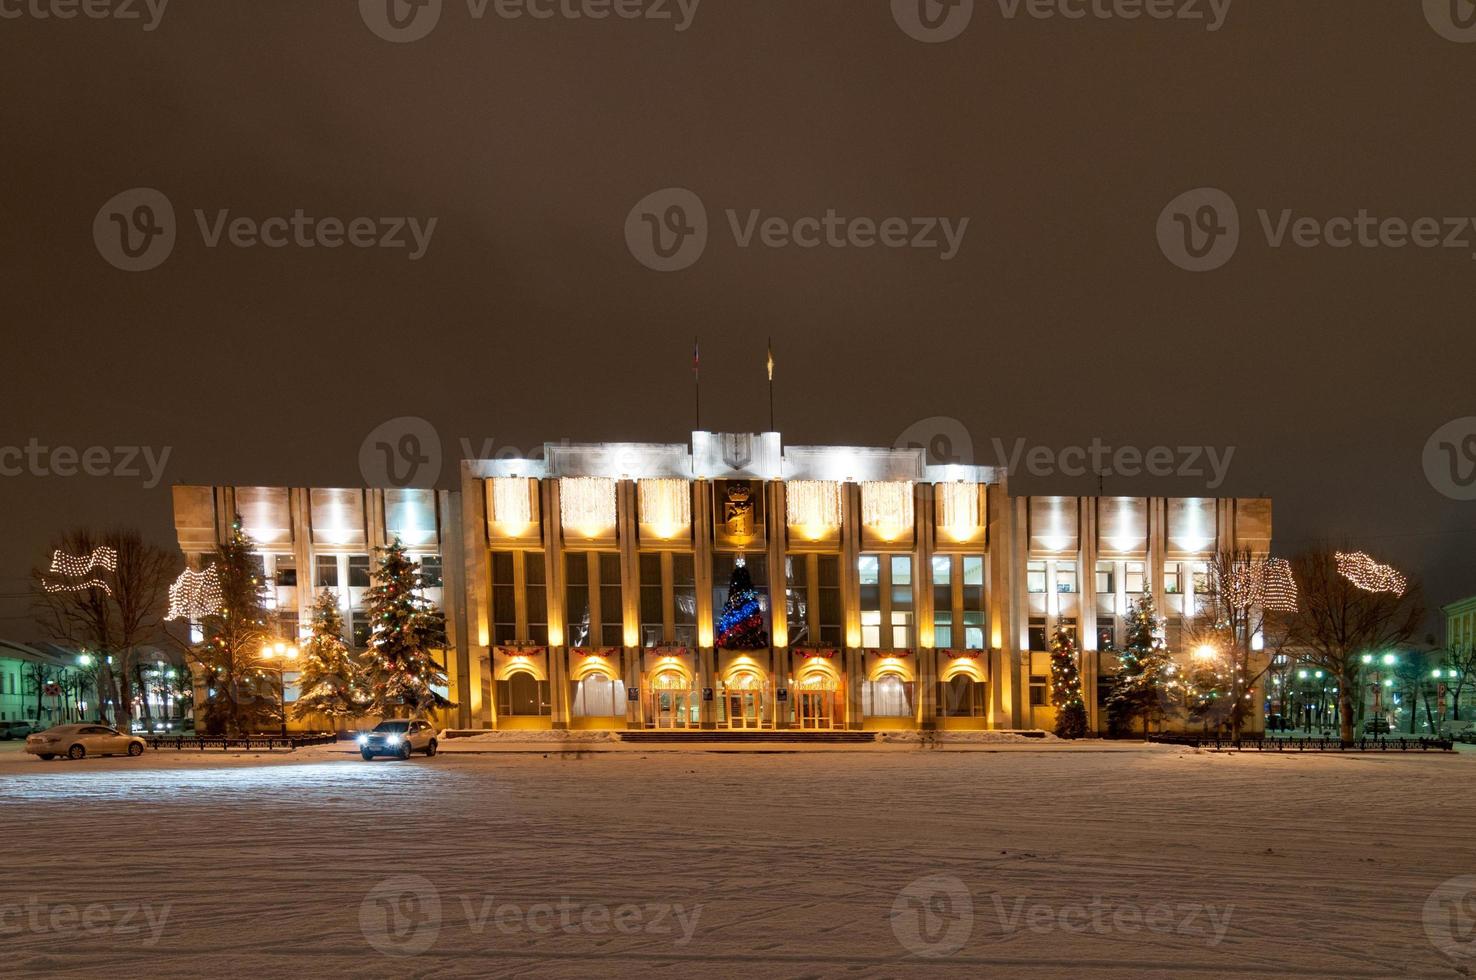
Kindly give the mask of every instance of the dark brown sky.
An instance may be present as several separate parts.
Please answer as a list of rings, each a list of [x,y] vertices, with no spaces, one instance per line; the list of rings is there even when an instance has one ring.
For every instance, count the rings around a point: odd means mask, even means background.
[[[170,540],[169,482],[357,484],[359,442],[379,422],[407,414],[432,420],[452,458],[459,438],[527,449],[547,439],[683,441],[692,424],[691,339],[702,336],[705,428],[764,428],[763,340],[775,338],[779,427],[789,442],[888,444],[920,418],[953,416],[970,430],[978,462],[994,463],[993,438],[1047,446],[1192,444],[1237,447],[1224,493],[1274,495],[1279,550],[1323,534],[1340,534],[1427,580],[1435,603],[1476,591],[1474,505],[1437,494],[1421,467],[1427,437],[1471,409],[1473,246],[1458,249],[1270,248],[1256,210],[1329,218],[1366,209],[1379,217],[1476,216],[1469,103],[1476,47],[1442,38],[1415,1],[1235,0],[1218,32],[1197,21],[1005,18],[998,0],[979,0],[967,30],[948,43],[922,44],[899,29],[886,0],[702,0],[687,31],[662,21],[472,18],[465,0],[449,0],[429,37],[397,46],[374,36],[351,1],[172,2],[153,32],[132,21],[34,18],[31,0],[0,0],[0,68],[4,181],[0,183],[0,297],[7,329],[4,445],[173,447],[164,485],[148,491],[137,478],[0,477],[0,593],[18,592],[54,529],[73,522],[127,521]],[[723,211],[771,215],[968,216],[968,234],[952,262],[922,251],[737,248]],[[403,251],[205,248],[191,211],[254,215],[415,216],[439,220],[427,255],[411,263]],[[1241,211],[1242,245],[1226,267],[1195,275],[1172,266],[1154,237],[1160,211],[1179,193],[1205,185],[1224,189]],[[713,221],[706,253],[684,272],[650,272],[625,249],[624,219],[641,197],[671,185],[696,191]],[[114,194],[138,186],[161,189],[180,215],[175,252],[155,271],[125,274],[104,262],[92,238],[94,215]],[[1115,479],[1108,493],[1195,493],[1203,480]],[[1034,480],[1016,488],[1088,492],[1096,482]],[[0,634],[28,636],[30,623],[11,617]]]

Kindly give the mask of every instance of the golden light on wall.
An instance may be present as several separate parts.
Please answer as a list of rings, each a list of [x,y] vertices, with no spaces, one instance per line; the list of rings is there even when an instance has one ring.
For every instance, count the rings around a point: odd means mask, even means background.
[[[971,540],[977,536],[981,528],[978,484],[970,482],[941,483],[937,487],[938,527],[955,541],[962,542]]]
[[[494,477],[491,482],[492,520],[504,526],[510,534],[518,534],[533,523],[532,496],[532,479],[520,477]]]
[[[836,481],[796,480],[785,484],[787,524],[805,538],[814,541],[827,537],[840,527],[842,518],[841,486]]]
[[[893,541],[912,530],[914,518],[913,484],[909,481],[866,481],[861,484],[861,501],[862,523],[884,541]]]
[[[681,478],[641,479],[638,484],[639,522],[649,528],[658,537],[664,539],[674,538],[686,531],[691,523],[691,492],[689,483]]]
[[[614,479],[597,477],[578,477],[560,479],[560,506],[562,525],[565,530],[575,530],[587,537],[598,537],[608,533],[617,524],[616,485]]]

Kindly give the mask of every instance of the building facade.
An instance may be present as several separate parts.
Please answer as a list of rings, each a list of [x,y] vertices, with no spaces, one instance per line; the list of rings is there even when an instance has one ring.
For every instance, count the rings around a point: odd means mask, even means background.
[[[369,640],[363,605],[374,550],[397,537],[427,566],[427,593],[446,609],[450,634],[447,726],[470,729],[943,730],[1049,728],[1049,636],[1059,622],[1075,629],[1082,652],[1083,688],[1092,728],[1106,730],[1104,703],[1128,606],[1146,592],[1167,619],[1170,645],[1206,589],[1207,562],[1217,550],[1270,551],[1271,508],[1269,499],[1009,496],[1006,474],[998,468],[927,464],[921,449],[783,446],[779,434],[698,433],[686,444],[549,444],[540,459],[464,460],[458,490],[176,487],[175,510],[180,543],[193,567],[204,567],[236,513],[258,543],[284,640],[298,637],[315,588],[334,589],[355,647]]]

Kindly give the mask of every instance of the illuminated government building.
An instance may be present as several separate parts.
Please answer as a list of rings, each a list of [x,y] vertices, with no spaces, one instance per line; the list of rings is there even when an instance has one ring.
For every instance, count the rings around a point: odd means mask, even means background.
[[[332,588],[343,606],[347,639],[362,649],[370,632],[363,610],[374,549],[398,537],[424,565],[428,595],[446,610],[451,643],[445,657],[452,701],[441,722],[458,729],[966,730],[1050,728],[1048,635],[1061,620],[1077,629],[1091,728],[1106,730],[1105,698],[1128,605],[1147,590],[1168,622],[1170,642],[1205,585],[1205,563],[1216,550],[1270,551],[1272,503],[1266,499],[1010,496],[1001,468],[927,464],[922,449],[782,446],[779,434],[698,433],[686,444],[549,444],[542,458],[463,461],[459,490],[180,486],[173,489],[178,540],[193,568],[205,567],[237,512],[259,547],[282,637],[305,635],[314,591]],[[721,623],[736,565],[757,589],[758,616],[740,649],[725,648]]]

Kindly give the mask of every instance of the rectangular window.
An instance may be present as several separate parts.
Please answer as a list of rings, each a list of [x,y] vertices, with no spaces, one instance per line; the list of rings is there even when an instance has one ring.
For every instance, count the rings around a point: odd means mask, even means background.
[[[1042,594],[1047,591],[1046,578],[1046,563],[1042,561],[1027,561],[1026,579],[1027,592],[1031,594]]]
[[[275,562],[275,579],[277,587],[292,588],[297,586],[297,573],[296,560],[294,556],[278,555]]]
[[[444,576],[442,555],[425,555],[420,558],[422,586],[427,589],[436,588],[443,588]]]
[[[641,644],[647,647],[657,646],[665,642],[662,567],[662,556],[658,553],[644,553],[639,556]]]
[[[1102,651],[1115,649],[1115,621],[1110,618],[1099,618],[1097,622],[1097,642],[1098,650]]]
[[[600,553],[598,557],[598,568],[600,583],[600,617],[601,623],[600,646],[621,646],[624,642],[624,624],[620,558],[616,553]]]
[[[1209,575],[1207,562],[1195,562],[1191,564],[1194,590],[1197,595],[1206,595],[1209,591]]]
[[[348,584],[350,588],[367,588],[371,587],[370,559],[368,555],[349,555],[348,560]]]
[[[840,574],[840,557],[831,555],[820,555],[817,561],[817,577],[818,617],[821,645],[840,647],[844,642],[844,623],[841,597]]]
[[[1049,680],[1048,675],[1031,674],[1030,678],[1029,699],[1031,707],[1039,707],[1044,706],[1049,702],[1047,697]]]
[[[565,569],[566,643],[572,647],[587,647],[591,645],[592,621],[592,598],[589,579],[589,559],[586,552],[565,552]]]
[[[1056,589],[1058,593],[1073,593],[1077,592],[1076,567],[1075,562],[1058,562],[1056,566]]]
[[[316,578],[315,583],[317,588],[337,588],[339,584],[339,576],[338,559],[336,555],[318,555],[316,559]]]
[[[913,611],[912,560],[910,556],[893,555],[890,560],[891,642],[891,649],[906,649],[912,646]]]
[[[514,574],[514,554],[510,552],[492,552],[490,565],[493,632],[493,644],[498,645],[509,645],[517,642],[516,597]]]
[[[1128,595],[1142,595],[1146,590],[1146,579],[1144,562],[1127,562],[1125,566],[1125,590]]]
[[[1163,572],[1164,592],[1171,595],[1180,593],[1180,563],[1165,563]]]
[[[1114,564],[1108,560],[1107,562],[1098,562],[1096,566],[1096,592],[1100,595],[1106,595],[1115,594],[1115,577]]]
[[[933,611],[934,647],[941,649],[953,649],[953,616],[952,612],[953,600],[952,573],[953,559],[949,556],[934,556],[931,561],[933,589]]]
[[[694,648],[697,644],[696,625],[697,619],[695,569],[695,558],[690,554],[677,553],[672,555],[672,586],[674,605],[674,642],[680,646]]]
[[[364,649],[368,647],[372,632],[371,625],[366,612],[362,610],[352,610],[351,615],[351,642],[353,647],[357,649]]]
[[[545,557],[542,552],[524,552],[525,570],[527,630],[528,642],[543,645],[548,643],[547,584]]]
[[[809,558],[804,555],[791,555],[786,558],[786,601],[788,632],[788,642],[791,647],[809,645],[811,641],[809,630]]]
[[[860,555],[858,561],[858,574],[860,586],[860,617],[862,646],[868,648],[880,648],[882,644],[881,637],[882,613],[881,562],[877,555]]]
[[[985,649],[985,560],[983,556],[964,556],[963,561],[963,603],[964,649]]]
[[[1030,650],[1035,652],[1050,651],[1045,621],[1043,618],[1032,618],[1029,623],[1029,642]]]

